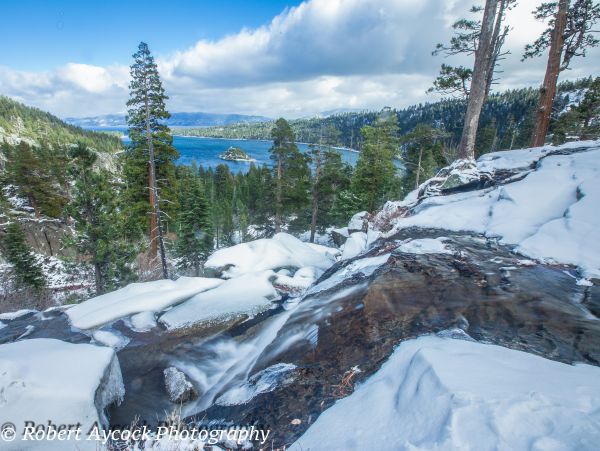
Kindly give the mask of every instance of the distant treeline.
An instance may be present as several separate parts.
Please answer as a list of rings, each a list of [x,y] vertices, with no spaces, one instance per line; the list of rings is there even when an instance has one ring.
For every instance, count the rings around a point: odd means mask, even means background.
[[[478,153],[522,147],[526,147],[531,135],[536,104],[539,97],[539,90],[532,88],[510,90],[490,95],[485,104],[480,118],[480,133],[478,139]],[[448,146],[456,146],[460,139],[466,106],[465,99],[451,98],[431,103],[419,104],[403,109],[393,110],[398,118],[400,136],[413,131],[418,124],[426,124],[449,133]],[[337,146],[342,146],[360,149],[363,143],[361,132],[362,126],[374,124],[380,112],[366,111],[337,114],[323,118],[311,118],[291,120],[289,122],[298,142],[318,143],[323,129],[333,126],[338,131]],[[252,123],[241,123],[214,127],[177,129],[175,133],[187,136],[199,136],[232,139],[269,139],[274,125],[274,121]],[[555,119],[563,111],[579,90],[588,88],[592,81],[592,77],[571,81],[566,81],[559,84],[559,89],[554,105]]]

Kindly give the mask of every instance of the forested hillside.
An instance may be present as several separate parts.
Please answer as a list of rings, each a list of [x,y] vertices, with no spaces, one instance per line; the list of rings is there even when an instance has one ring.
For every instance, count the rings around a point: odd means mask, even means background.
[[[31,107],[22,104],[4,96],[0,96],[0,142],[7,142],[12,145],[17,144],[22,140],[39,145],[43,144],[52,147],[68,146],[78,142],[82,143],[98,151],[107,152],[113,152],[119,149],[121,145],[119,138],[115,135],[85,130],[79,127],[68,124],[50,113]]]
[[[490,95],[483,108],[480,121],[480,131],[477,148],[479,154],[500,150],[506,150],[527,145],[532,130],[534,114],[539,91],[533,88],[523,88]],[[447,144],[451,148],[457,145],[461,135],[466,105],[466,101],[461,98],[447,98],[437,102],[414,105],[407,108],[394,110],[398,116],[399,134],[403,135],[415,129],[418,124],[426,124],[450,133]],[[290,125],[299,142],[318,143],[323,129],[332,126],[339,130],[336,145],[359,149],[362,145],[361,127],[374,123],[379,113],[374,111],[342,113],[323,118],[319,117],[291,120]],[[254,123],[241,123],[216,127],[176,129],[175,133],[187,136],[199,136],[234,139],[269,139],[275,121]],[[572,82],[568,81],[559,84],[558,93],[554,103],[554,120],[558,117],[565,107],[581,96],[581,91],[589,87],[593,81],[591,77]]]

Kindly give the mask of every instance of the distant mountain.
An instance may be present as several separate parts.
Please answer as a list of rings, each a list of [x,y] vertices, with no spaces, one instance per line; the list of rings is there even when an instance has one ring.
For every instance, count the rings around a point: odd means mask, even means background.
[[[224,114],[197,112],[182,112],[178,113],[172,113],[171,117],[166,124],[172,127],[183,126],[195,126],[199,127],[208,126],[220,126],[238,123],[254,123],[267,121],[271,119],[263,116],[235,114]],[[97,128],[104,127],[127,127],[125,115],[112,114],[80,118],[66,118],[65,122],[75,125],[88,128],[91,127]]]

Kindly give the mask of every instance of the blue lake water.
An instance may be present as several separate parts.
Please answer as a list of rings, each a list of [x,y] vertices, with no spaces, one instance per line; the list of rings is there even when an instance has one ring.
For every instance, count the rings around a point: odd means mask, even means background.
[[[237,140],[180,136],[176,134],[173,138],[173,144],[180,154],[177,164],[184,165],[191,165],[194,160],[199,166],[216,168],[219,164],[227,164],[232,172],[248,172],[251,162],[224,161],[218,156],[232,146],[239,147],[255,160],[254,164],[259,166],[265,164],[272,166],[269,151],[272,145],[272,141],[266,140]],[[337,149],[340,153],[344,162],[354,166],[358,158],[358,152],[346,149]],[[89,127],[89,129],[100,131],[118,131],[126,133],[126,129],[119,127]],[[304,153],[308,150],[308,144],[298,144],[298,148]],[[128,143],[127,136],[122,142]]]
[[[218,157],[231,146],[240,148],[252,158],[256,160],[254,165],[272,165],[270,158],[269,150],[272,145],[272,141],[254,140],[235,140],[193,137],[174,136],[173,145],[181,153],[177,164],[191,165],[194,159],[199,166],[215,168],[218,164],[227,164],[232,172],[247,172],[250,166],[250,162],[246,162],[224,161]],[[344,149],[339,149],[343,161],[354,166],[358,157],[358,153]],[[308,149],[308,145],[304,144],[298,144],[298,148],[305,153]]]

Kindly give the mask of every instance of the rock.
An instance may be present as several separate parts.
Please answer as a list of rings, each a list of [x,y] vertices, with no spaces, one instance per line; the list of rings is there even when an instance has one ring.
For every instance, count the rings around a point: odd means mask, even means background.
[[[171,402],[176,403],[184,403],[188,401],[196,399],[199,396],[197,391],[189,380],[185,373],[174,367],[169,367],[164,370],[165,386]]]
[[[349,234],[357,232],[366,232],[368,228],[368,223],[369,215],[367,211],[363,211],[353,215],[348,225],[347,229]]]
[[[331,232],[331,236],[333,241],[335,245],[339,247],[343,245],[346,241],[349,236],[348,230],[347,226],[343,228],[337,229],[333,229]]]

